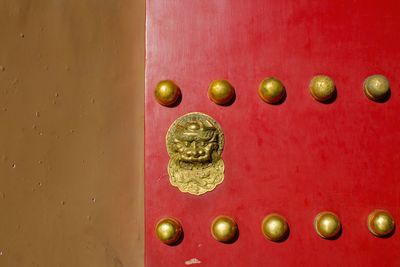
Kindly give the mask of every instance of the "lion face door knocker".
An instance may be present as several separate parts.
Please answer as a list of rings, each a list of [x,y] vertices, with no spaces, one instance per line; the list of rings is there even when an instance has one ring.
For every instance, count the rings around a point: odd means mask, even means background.
[[[166,140],[166,145],[170,160],[168,166],[168,171],[171,185],[178,187],[180,191],[196,195],[200,195],[210,191],[223,182],[224,178],[224,163],[221,157],[224,145],[224,135],[220,126],[214,119],[205,114],[197,112],[193,112],[178,118],[170,127],[167,133]]]

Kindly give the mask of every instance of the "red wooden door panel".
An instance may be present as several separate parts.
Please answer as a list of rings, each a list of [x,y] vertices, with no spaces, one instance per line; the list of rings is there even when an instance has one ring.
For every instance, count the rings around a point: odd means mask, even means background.
[[[400,109],[400,2],[393,0],[376,1],[368,0],[319,1],[263,0],[242,1],[236,0],[201,1],[197,0],[147,0],[145,147],[146,266],[185,266],[188,260],[196,258],[199,266],[400,266],[400,241],[398,232],[387,238],[377,238],[369,232],[366,223],[368,213],[378,208],[389,210],[395,219],[400,219],[400,123],[399,119]],[[169,157],[164,143],[167,130],[174,120],[187,113],[196,111],[211,115],[221,126],[225,135],[225,147],[222,155],[225,165],[225,181],[213,191],[200,196],[183,193],[169,183],[167,168]],[[287,218],[290,228],[290,234],[286,242],[276,243],[266,240],[260,230],[262,218],[270,212],[278,212]],[[210,233],[210,222],[220,214],[230,215],[237,221],[240,232],[239,238],[232,245],[215,242]],[[164,216],[171,216],[180,220],[184,230],[184,238],[178,246],[168,246],[160,242],[154,234],[155,223]],[[317,213],[324,210],[334,211],[339,217],[343,226],[342,235],[335,240],[324,240],[317,235],[313,227],[313,220]],[[308,84],[312,77],[318,74],[327,74],[336,81],[337,97],[330,105],[317,102],[309,95]],[[385,75],[391,83],[391,97],[384,103],[373,102],[363,94],[362,83],[367,76],[378,73]],[[287,97],[281,105],[269,105],[258,97],[257,88],[263,78],[275,75],[286,87]],[[231,106],[218,106],[207,98],[207,88],[212,81],[221,78],[228,80],[236,89],[236,100]],[[175,107],[170,108],[158,105],[153,94],[157,82],[171,78],[182,90],[182,101]]]

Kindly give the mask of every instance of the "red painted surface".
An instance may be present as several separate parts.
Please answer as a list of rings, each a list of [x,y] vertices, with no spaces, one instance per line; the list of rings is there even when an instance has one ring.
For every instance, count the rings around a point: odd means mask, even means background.
[[[146,266],[185,266],[185,261],[195,258],[202,262],[197,266],[400,266],[400,232],[387,239],[376,238],[369,233],[366,224],[367,213],[377,208],[387,209],[400,222],[400,75],[400,1],[376,1],[358,0],[329,1],[255,0],[249,1],[147,0],[146,117],[145,150]],[[226,141],[223,157],[225,164],[225,181],[213,191],[202,196],[194,196],[180,192],[169,183],[167,171],[168,157],[165,145],[165,136],[169,126],[179,116],[192,111],[204,112],[217,120],[224,130]],[[183,242],[175,247],[166,246],[157,240],[154,234],[154,225],[162,216],[174,216],[182,222],[185,234]],[[287,218],[291,229],[289,238],[284,243],[274,243],[266,240],[261,234],[260,225],[264,216],[271,212],[279,212]],[[209,230],[212,219],[219,214],[229,215],[237,219],[241,235],[233,245],[220,244],[212,238]],[[313,228],[313,218],[321,210],[330,210],[338,214],[344,227],[340,239],[330,241],[319,238]],[[309,94],[308,83],[314,74],[328,74],[336,81],[338,93],[337,100],[330,104],[317,103]],[[386,103],[376,103],[367,99],[362,90],[363,80],[369,75],[377,73],[386,74],[392,85],[392,96]],[[262,102],[257,95],[257,87],[262,79],[272,75],[282,80],[287,90],[287,99],[283,104],[275,106]],[[172,79],[181,87],[183,98],[179,106],[172,108],[161,107],[153,98],[153,89],[158,81],[163,79]],[[237,97],[233,105],[226,107],[217,106],[207,98],[207,89],[210,82],[219,78],[227,79],[235,86]]]

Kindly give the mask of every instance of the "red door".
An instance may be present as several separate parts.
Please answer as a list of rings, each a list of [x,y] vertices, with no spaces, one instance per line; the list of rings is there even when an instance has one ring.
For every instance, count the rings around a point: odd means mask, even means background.
[[[374,236],[368,227],[368,215],[377,208],[391,213],[393,221],[400,220],[400,2],[395,0],[343,0],[329,1],[253,0],[249,1],[231,0],[147,0],[146,43],[145,179],[146,239],[146,266],[319,266],[400,266],[400,238],[394,230],[382,237]],[[177,119],[191,112],[198,112],[211,116],[205,119],[191,118],[183,131],[208,130],[215,137],[211,154],[222,161],[218,173],[209,187],[199,178],[197,185],[179,187],[179,181],[192,178],[190,171],[175,176],[170,165],[173,157],[165,141],[176,142],[175,134],[168,140],[167,132]],[[277,213],[285,217],[289,228],[286,238],[278,242],[269,241],[260,230],[264,217],[271,213]],[[229,243],[217,242],[211,233],[210,226],[218,215],[230,216],[236,222],[239,235]],[[171,246],[160,241],[155,230],[158,221],[167,217],[175,218],[183,228],[183,236]],[[259,84],[268,76],[280,79],[287,93],[277,104],[270,104],[262,100],[258,93]],[[316,216],[323,211],[334,212],[340,222],[341,230],[334,237],[326,239],[317,234],[314,223]],[[310,81],[317,75],[328,75],[335,84],[336,92],[328,101],[317,101],[310,93]],[[237,96],[225,105],[218,105],[208,98],[208,89],[211,83],[222,78],[233,86]],[[364,88],[365,78],[377,74],[385,75],[390,84],[390,91],[377,102],[367,97]],[[154,93],[157,85],[162,80],[171,80],[180,88],[181,98],[167,107],[158,103]],[[176,132],[188,147],[205,145],[185,138],[192,135],[181,136]],[[197,159],[207,155],[196,150],[199,154],[188,155]],[[382,86],[382,80],[370,86]]]

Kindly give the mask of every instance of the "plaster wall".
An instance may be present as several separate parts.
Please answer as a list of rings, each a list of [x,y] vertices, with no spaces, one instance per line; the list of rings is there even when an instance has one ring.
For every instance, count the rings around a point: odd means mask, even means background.
[[[143,116],[144,72],[144,0],[101,1],[97,0],[62,1],[58,0],[15,0],[0,2],[0,266],[9,267],[102,267],[143,266]]]

